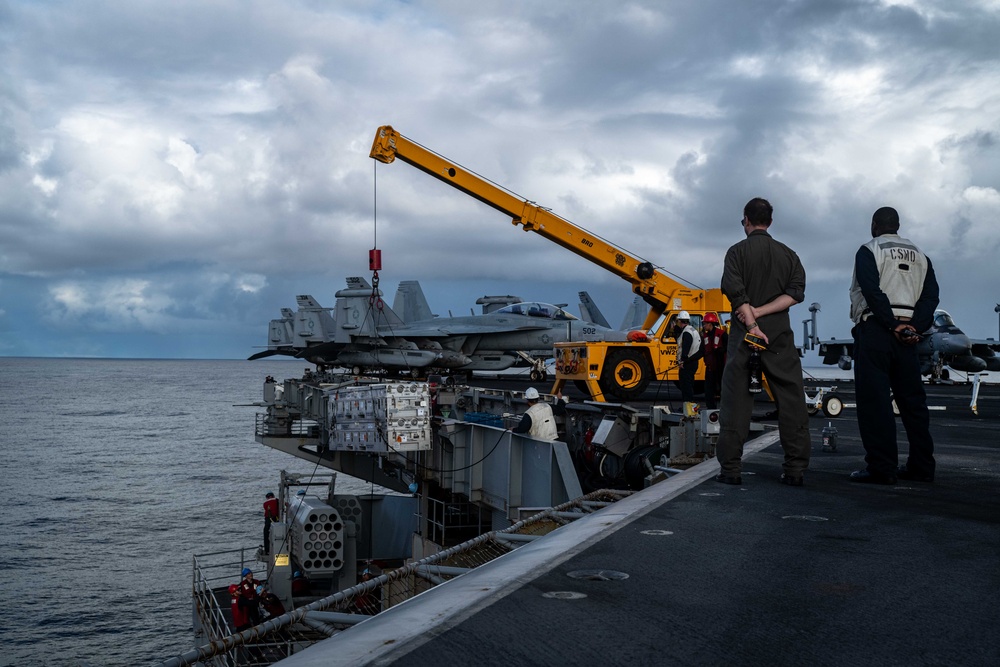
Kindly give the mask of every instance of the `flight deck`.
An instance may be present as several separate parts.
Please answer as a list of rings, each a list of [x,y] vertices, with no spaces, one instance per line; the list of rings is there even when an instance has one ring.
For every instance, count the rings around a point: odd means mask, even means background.
[[[850,472],[863,466],[863,453],[852,409],[833,419],[813,417],[813,456],[804,487],[792,488],[779,483],[782,454],[776,431],[769,429],[748,444],[741,487],[714,483],[717,464],[710,459],[385,612],[278,664],[291,666],[374,665],[437,666],[473,658],[481,665],[715,665],[1000,664],[1000,608],[995,601],[1000,588],[1000,393],[994,384],[980,393],[977,416],[968,408],[968,386],[931,385],[927,387],[938,468],[935,483],[901,482],[894,486],[857,485],[846,480]],[[821,430],[836,427],[836,449],[822,447]],[[849,381],[838,388],[848,405],[854,399]],[[902,458],[907,447],[900,427]]]

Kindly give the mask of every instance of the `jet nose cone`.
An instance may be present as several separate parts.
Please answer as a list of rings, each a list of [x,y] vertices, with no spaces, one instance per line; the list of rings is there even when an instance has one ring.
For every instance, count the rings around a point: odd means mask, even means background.
[[[952,335],[953,344],[957,350],[971,354],[972,344],[969,337],[963,333],[961,333]]]
[[[940,343],[938,347],[939,351],[945,355],[964,355],[971,354],[972,344],[968,336],[963,333],[948,333],[940,335]]]

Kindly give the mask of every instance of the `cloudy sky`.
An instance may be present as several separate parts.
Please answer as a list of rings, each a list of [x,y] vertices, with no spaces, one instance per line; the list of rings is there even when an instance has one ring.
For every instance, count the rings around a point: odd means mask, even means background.
[[[377,127],[385,125],[700,287],[718,286],[725,249],[743,237],[738,222],[746,200],[763,195],[776,207],[772,234],[798,251],[808,274],[807,302],[793,311],[793,322],[808,318],[808,303],[820,302],[820,336],[848,336],[848,289],[854,251],[868,239],[872,211],[890,204],[902,213],[903,231],[932,256],[946,307],[970,336],[997,336],[1000,267],[1000,5],[994,0],[624,0],[436,0],[128,0],[0,0],[0,355],[244,358],[266,343],[267,322],[305,292],[330,305],[348,275],[368,275],[368,248],[383,250],[382,286],[389,302],[400,279],[419,279],[435,313],[465,313],[486,293],[576,305],[578,290],[588,289],[614,324],[632,299],[628,284],[538,236],[517,231],[502,214],[400,162],[378,166],[368,155]]]

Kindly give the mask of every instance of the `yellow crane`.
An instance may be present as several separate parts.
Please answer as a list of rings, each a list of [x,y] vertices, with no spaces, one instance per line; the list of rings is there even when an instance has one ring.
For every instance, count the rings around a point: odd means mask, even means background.
[[[653,265],[636,257],[546,209],[507,191],[405,137],[388,125],[377,130],[370,154],[373,159],[389,164],[397,158],[460,190],[511,217],[513,225],[538,234],[602,267],[629,282],[634,293],[642,297],[651,309],[639,332],[632,333],[628,342],[571,342],[555,344],[556,382],[552,391],[559,391],[566,381],[572,381],[597,401],[626,400],[639,396],[653,380],[677,380],[676,347],[673,331],[677,313],[683,309],[689,312],[692,325],[698,328],[705,313],[713,312],[722,317],[730,312],[729,301],[718,288],[703,290],[682,284]],[[704,373],[700,367],[696,379],[703,379]]]

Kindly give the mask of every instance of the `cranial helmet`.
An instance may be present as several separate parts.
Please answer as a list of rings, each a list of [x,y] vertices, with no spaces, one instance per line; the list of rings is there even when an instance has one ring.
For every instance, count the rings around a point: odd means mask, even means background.
[[[241,576],[245,577],[247,575],[252,573],[252,569],[244,567],[242,571]]]
[[[710,312],[705,314],[703,318],[703,322],[706,323],[720,324],[720,321],[716,313]]]
[[[688,321],[690,320],[690,316],[688,312],[684,310],[683,310],[678,313],[677,319],[680,320]]]
[[[535,400],[539,399],[539,392],[533,387],[529,387],[524,394],[525,399],[530,400]]]

